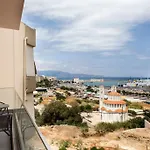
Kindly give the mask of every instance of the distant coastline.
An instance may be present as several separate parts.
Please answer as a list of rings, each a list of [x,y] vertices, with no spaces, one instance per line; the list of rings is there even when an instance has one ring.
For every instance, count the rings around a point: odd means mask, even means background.
[[[38,75],[51,76],[57,77],[57,79],[62,80],[72,80],[74,78],[78,78],[82,80],[95,79],[103,79],[108,81],[109,80],[117,80],[121,81],[126,80],[146,79],[148,78],[144,77],[106,77],[102,75],[98,75],[82,74],[77,74],[71,73],[60,71],[51,70],[47,70],[45,71],[38,71]]]

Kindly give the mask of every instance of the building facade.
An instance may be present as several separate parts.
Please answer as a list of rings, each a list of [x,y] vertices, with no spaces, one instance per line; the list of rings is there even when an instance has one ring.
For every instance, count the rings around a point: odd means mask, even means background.
[[[22,103],[27,107],[28,111],[33,118],[34,118],[34,111],[33,90],[34,92],[36,86],[35,77],[35,66],[34,59],[33,50],[36,45],[36,31],[23,23],[20,23],[20,27],[19,30],[16,30],[4,28],[0,28],[0,50],[1,48],[0,55],[0,68],[1,72],[0,77],[0,101],[9,104],[9,108],[13,109],[19,107],[21,102]]]
[[[128,118],[128,109],[126,105],[126,102],[123,100],[122,99],[121,95],[116,91],[116,87],[114,86],[112,87],[110,92],[107,94],[107,98],[105,97],[104,99],[104,88],[102,85],[100,88],[100,111],[101,121],[104,122],[123,122],[127,120]]]

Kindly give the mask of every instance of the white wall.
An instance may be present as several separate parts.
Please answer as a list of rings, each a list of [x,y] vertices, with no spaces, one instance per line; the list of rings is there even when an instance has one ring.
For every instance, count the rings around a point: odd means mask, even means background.
[[[102,115],[102,120],[100,121],[105,122],[111,122],[109,123],[115,122],[119,122],[126,121],[128,118],[128,113],[122,113],[124,114],[120,113],[111,113],[103,112]]]

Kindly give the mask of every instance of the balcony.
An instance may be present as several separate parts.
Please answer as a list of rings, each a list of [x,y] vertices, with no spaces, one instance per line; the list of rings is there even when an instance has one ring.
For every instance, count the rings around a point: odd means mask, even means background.
[[[13,109],[9,109],[8,113],[12,116],[12,134],[13,135],[9,136],[4,132],[0,132],[0,149],[7,150],[44,150],[48,150],[50,149],[43,137],[33,119],[28,112],[26,108],[23,104],[22,101],[16,93],[16,99],[15,97],[16,103],[20,104],[20,108]]]

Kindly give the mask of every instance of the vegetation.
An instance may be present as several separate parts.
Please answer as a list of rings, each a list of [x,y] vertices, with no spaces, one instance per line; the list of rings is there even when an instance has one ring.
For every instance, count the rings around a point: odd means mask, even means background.
[[[132,102],[125,100],[127,104],[128,107],[134,109],[143,109],[143,107],[140,103],[136,102]]]
[[[68,141],[63,141],[65,140],[61,141],[60,145],[59,150],[68,150],[66,149],[70,146],[70,142]]]
[[[39,87],[51,87],[52,85],[52,81],[50,81],[46,78],[41,81],[36,83],[36,86]]]
[[[56,93],[56,100],[60,100],[64,101],[66,98],[66,97],[59,93]]]
[[[77,90],[77,89],[70,87],[71,88],[63,86],[59,88],[63,89],[61,90],[64,90],[76,92]]]
[[[82,119],[80,114],[80,110],[79,107],[70,107],[70,108],[68,107],[63,103],[59,101],[57,101],[52,103],[51,103],[45,107],[45,109],[42,114],[41,117],[41,121],[42,119],[41,125],[57,125],[62,124],[75,125],[79,126],[82,125]]]
[[[42,97],[40,97],[39,102],[39,104],[43,101]]]
[[[140,103],[134,102],[135,103],[131,103],[129,106],[129,108],[138,109],[143,109],[143,107]]]
[[[59,83],[61,82],[57,80],[53,81],[51,81],[46,78],[42,80],[41,81],[36,83],[36,87],[45,87],[49,88],[53,86],[58,84]]]
[[[128,110],[128,113],[132,115],[134,117],[138,114],[136,112],[132,110]]]
[[[150,93],[143,93],[145,92],[141,93],[133,91],[129,91],[121,90],[117,90],[117,92],[122,94],[125,95],[130,95],[141,96],[145,96],[149,98],[150,97]]]
[[[40,125],[41,123],[41,116],[38,110],[36,108],[35,110],[35,117],[37,125]]]
[[[88,136],[89,128],[87,124],[88,123],[83,122],[85,123],[81,123],[83,124],[80,126],[82,134],[83,137],[87,137]]]
[[[68,99],[67,98],[66,103],[74,107],[77,106],[79,106],[78,102],[74,99]]]
[[[98,134],[103,135],[109,132],[113,132],[114,131],[122,128],[125,129],[139,128],[143,128],[144,126],[144,119],[143,119],[139,117],[136,118],[132,119],[131,119],[125,122],[121,122],[109,123],[103,123],[105,122],[100,123],[95,126],[95,130]]]
[[[91,86],[88,86],[86,89],[87,92],[95,92],[92,88]]]
[[[91,105],[87,104],[85,105],[80,105],[80,110],[81,112],[85,112],[89,113],[93,111],[91,110],[93,110]]]
[[[144,110],[144,113],[145,119],[149,121],[150,123],[150,110]]]
[[[106,150],[102,147],[100,148],[94,147],[93,147],[89,150]]]

